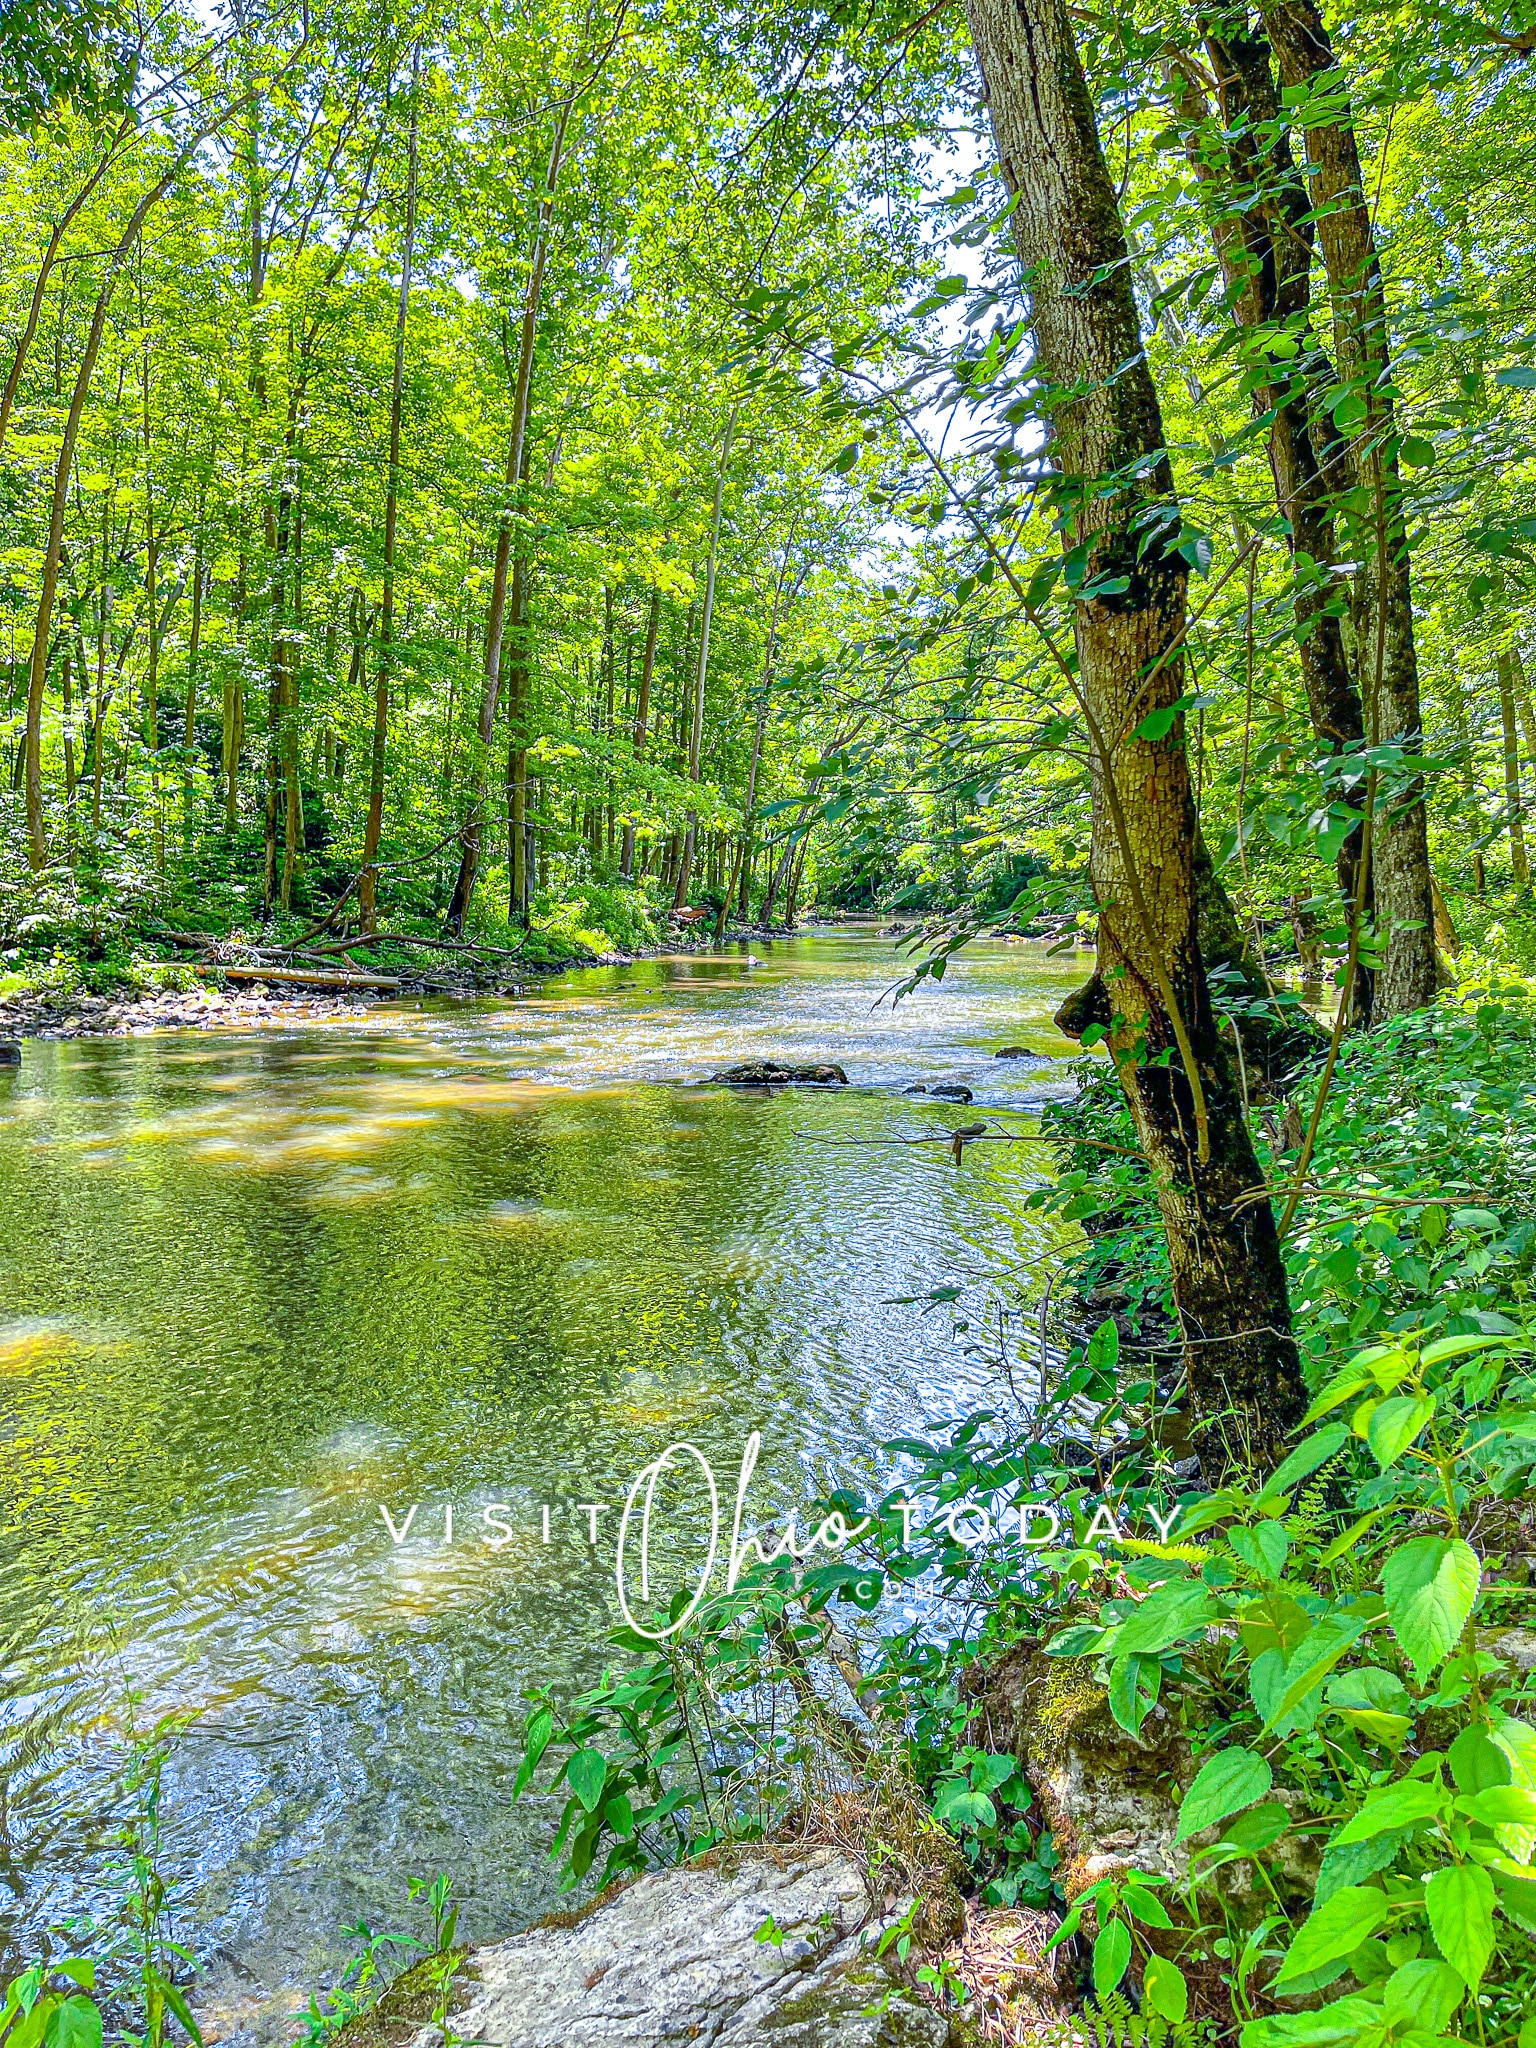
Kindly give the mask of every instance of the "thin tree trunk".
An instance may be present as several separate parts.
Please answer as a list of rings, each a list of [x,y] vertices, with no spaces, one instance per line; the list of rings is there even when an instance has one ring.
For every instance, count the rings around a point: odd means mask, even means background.
[[[744,920],[747,915],[748,876],[753,832],[757,782],[771,694],[778,627],[790,552],[786,544],[784,561],[777,581],[765,649],[763,677],[759,697],[744,805],[742,830],[737,839],[732,868],[715,926],[716,941],[722,939],[731,902],[740,880],[741,893],[738,914]]]
[[[1420,688],[1412,607],[1409,553],[1397,456],[1388,318],[1382,275],[1363,180],[1347,87],[1315,0],[1259,0],[1285,88],[1305,95],[1301,103],[1312,206],[1334,306],[1335,354],[1340,377],[1365,408],[1353,446],[1357,479],[1371,510],[1352,518],[1343,543],[1358,554],[1353,614],[1367,738],[1374,747],[1396,742],[1409,755],[1423,754]],[[1372,1016],[1378,1021],[1433,1002],[1438,983],[1423,777],[1411,776],[1391,787],[1390,801],[1377,806],[1373,851],[1376,907],[1386,946],[1373,993]]]
[[[644,758],[660,611],[660,587],[653,584],[633,733],[634,758],[637,764]],[[625,821],[622,852],[621,872],[625,881],[632,878],[635,841],[635,827],[633,819]]]
[[[480,812],[499,696],[513,530],[519,516],[529,468],[528,432],[537,331],[550,236],[569,120],[575,100],[568,97],[557,119],[539,207],[522,316],[505,477],[506,508],[499,524],[486,636],[485,679],[478,730],[480,747],[470,812],[462,835],[460,865],[447,916],[449,928],[460,931],[469,908],[480,866],[482,831]],[[509,705],[510,740],[519,758],[509,770],[518,789],[526,785],[525,703]],[[513,922],[526,922],[526,872],[520,890],[508,882],[517,902]],[[513,607],[513,639],[520,644],[526,640],[526,622]],[[522,870],[519,850],[509,849],[509,874]],[[526,547],[519,541],[519,564],[525,563]]]
[[[111,141],[86,182],[70,201],[53,227],[34,285],[22,333],[18,340],[0,400],[0,450],[3,446],[24,367],[36,331],[50,276],[57,261],[64,237],[73,221],[113,162],[122,142],[136,123],[136,115],[130,112],[115,131]]]
[[[1502,754],[1506,801],[1506,816],[1510,845],[1512,881],[1516,891],[1526,891],[1530,885],[1530,866],[1525,840],[1517,722],[1516,718],[1514,661],[1509,650],[1503,647],[1496,656],[1502,730]]]
[[[102,341],[107,314],[121,265],[136,241],[147,215],[172,183],[189,152],[184,152],[137,204],[121,237],[110,254],[72,392],[55,468],[30,667],[25,740],[26,811],[29,862],[35,872],[46,866],[48,856],[41,787],[41,727],[53,612],[57,590],[68,488],[84,407]],[[211,127],[197,138],[204,140]]]
[[[694,687],[688,757],[689,780],[695,784],[699,783],[705,694],[712,621],[716,589],[719,538],[727,467],[740,402],[732,404],[724,435],[715,486],[697,666]],[[697,811],[689,813],[672,905],[679,909],[686,903],[697,832]]]
[[[1480,897],[1487,891],[1483,849],[1489,831],[1479,795],[1475,738],[1470,728],[1466,696],[1459,668],[1453,664],[1448,675],[1444,699],[1450,712],[1460,758],[1464,807],[1471,829],[1475,893]]]
[[[195,510],[192,602],[183,726],[183,840],[186,853],[191,854],[194,836],[193,800],[195,783],[194,757],[199,659],[201,644],[204,585],[204,527],[205,495],[200,487]]]
[[[393,674],[395,577],[404,361],[412,272],[417,196],[420,44],[412,52],[411,91],[405,228],[396,316],[392,374],[388,471],[386,492],[383,581],[370,765],[369,799],[359,889],[359,922],[364,933],[377,930],[377,859],[382,833],[390,686]]]
[[[1134,734],[1149,710],[1173,707],[1183,690],[1187,570],[1182,556],[1157,538],[1176,506],[1158,401],[1142,349],[1123,233],[1065,0],[968,0],[966,9],[987,92],[1021,262],[1029,282],[1038,359],[1047,384],[1067,394],[1052,410],[1065,546],[1086,550],[1085,592],[1102,579],[1118,587],[1074,604],[1078,693],[1093,762],[1093,878],[1099,907],[1099,972],[1114,996],[1107,1038],[1162,1210],[1191,1396],[1211,1467],[1224,1463],[1229,1429],[1260,1459],[1274,1458],[1306,1403],[1272,1209],[1251,1196],[1261,1179],[1233,1075],[1215,1029],[1197,938],[1193,801],[1181,716],[1155,741]]]

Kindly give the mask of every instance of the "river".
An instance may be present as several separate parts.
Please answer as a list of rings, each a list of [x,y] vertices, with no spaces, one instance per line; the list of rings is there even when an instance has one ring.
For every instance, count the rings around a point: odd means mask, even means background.
[[[552,1901],[542,1811],[508,1804],[524,1685],[591,1683],[615,1614],[611,1532],[634,1473],[672,1439],[688,1437],[733,1476],[747,1431],[764,1432],[760,1510],[874,1474],[884,1437],[931,1428],[989,1397],[940,1314],[900,1298],[1007,1277],[1029,1289],[1050,1259],[1053,1227],[1023,1206],[1042,1168],[1031,1147],[901,1144],[964,1119],[903,1086],[956,1078],[1021,1131],[1030,1105],[1069,1086],[1050,1015],[1082,964],[1032,945],[980,944],[898,1006],[877,1001],[903,971],[895,945],[854,929],[573,974],[508,1000],[394,1006],[345,1023],[28,1045],[21,1072],[0,1080],[0,1899],[0,1970],[25,1961],[43,1928],[102,1903],[104,1850],[126,1738],[168,1712],[192,1716],[165,1776],[166,1861],[178,1887],[178,1930],[205,1964],[200,2000],[230,2032],[279,1989],[332,1971],[345,1924],[401,1925],[406,1876],[450,1870],[475,1939],[524,1926]],[[735,1093],[698,1084],[720,1063],[768,1053],[841,1061],[848,1090]],[[512,1534],[493,1551],[481,1521],[493,1501]],[[1040,1056],[995,1061],[1010,1042]]]

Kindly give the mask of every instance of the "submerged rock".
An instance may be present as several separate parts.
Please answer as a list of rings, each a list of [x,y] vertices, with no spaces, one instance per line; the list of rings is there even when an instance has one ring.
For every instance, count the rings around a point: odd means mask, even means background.
[[[11,1067],[19,1067],[21,1063],[21,1047],[19,1042],[0,1038],[0,1068]]]
[[[931,1085],[927,1091],[933,1098],[944,1101],[969,1104],[974,1100],[972,1090],[962,1083],[942,1082]]]
[[[847,1085],[847,1075],[840,1066],[830,1062],[792,1063],[776,1060],[755,1060],[722,1069],[709,1077],[711,1083],[732,1086],[778,1086],[792,1084],[831,1085]]]
[[[1028,1048],[1018,1045],[1010,1045],[999,1049],[994,1056],[998,1060],[1007,1060],[1036,1057]]]
[[[945,2048],[952,2038],[949,2020],[898,1988],[862,1940],[871,1911],[861,1871],[851,1859],[831,1848],[779,1852],[757,1848],[719,1852],[703,1863],[645,1876],[567,1926],[549,1925],[479,1951],[473,1958],[470,2002],[452,2017],[454,2035],[494,2048],[656,2048],[686,2040],[710,2048],[903,2048]],[[436,2029],[417,2035],[417,2048],[436,2040]]]

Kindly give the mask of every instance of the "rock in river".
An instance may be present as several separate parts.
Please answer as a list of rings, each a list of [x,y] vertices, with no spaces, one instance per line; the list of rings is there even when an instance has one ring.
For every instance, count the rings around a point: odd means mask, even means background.
[[[938,1100],[968,1104],[973,1101],[973,1094],[970,1088],[960,1083],[951,1083],[941,1082],[930,1086],[927,1091],[930,1096]]]
[[[732,1086],[778,1086],[792,1084],[847,1085],[847,1075],[841,1067],[831,1062],[793,1063],[778,1060],[766,1059],[746,1062],[723,1069],[709,1077],[711,1083]]]
[[[763,1848],[722,1852],[707,1862],[644,1876],[571,1926],[538,1928],[475,1953],[469,2004],[451,2019],[455,2036],[496,2048],[657,2048],[686,2041],[707,2048],[914,2048],[944,2048],[952,2039],[949,2021],[895,1987],[868,1946],[870,1907],[860,1869],[842,1853],[825,1847],[781,1852]],[[435,2029],[417,2036],[416,2048],[437,2040]]]

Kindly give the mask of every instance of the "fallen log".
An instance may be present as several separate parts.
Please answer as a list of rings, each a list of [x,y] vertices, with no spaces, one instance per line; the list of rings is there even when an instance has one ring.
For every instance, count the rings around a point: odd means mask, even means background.
[[[228,980],[251,983],[257,982],[343,990],[371,990],[397,994],[402,985],[398,977],[349,972],[256,966],[199,965],[194,971],[221,976]]]

